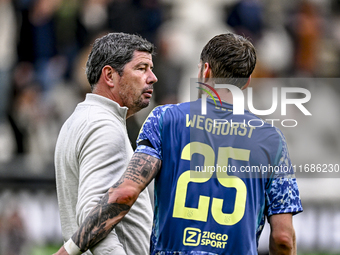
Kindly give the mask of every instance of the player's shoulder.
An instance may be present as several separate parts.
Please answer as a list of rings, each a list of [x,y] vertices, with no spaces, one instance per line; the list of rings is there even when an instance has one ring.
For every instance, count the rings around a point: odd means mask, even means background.
[[[171,104],[161,105],[154,108],[150,114],[149,117],[154,118],[158,118],[163,117],[166,113],[170,113],[175,114],[173,113],[181,112],[185,111],[190,108],[190,103],[188,102],[184,102],[186,103]]]
[[[267,123],[265,127],[263,127],[257,128],[257,136],[258,142],[262,147],[267,148],[271,151],[274,152],[276,151],[275,160],[276,164],[280,164],[284,161],[289,158],[288,148],[287,144],[286,139],[283,133],[279,128]],[[252,132],[256,133],[256,129]]]
[[[276,127],[274,122],[268,122],[253,114],[248,112],[249,113],[246,113],[245,123],[250,127],[254,128],[253,133],[253,137],[257,137],[259,140],[269,142],[269,141],[273,142],[275,140],[279,143],[286,143],[286,140],[284,135],[282,131],[277,127]]]
[[[274,134],[279,136],[283,136],[283,134],[281,130],[275,126],[275,120],[263,120],[263,119],[248,111],[245,111],[245,116],[244,114],[246,124],[255,128],[259,131],[265,132],[268,134]]]
[[[170,109],[174,110],[178,109],[187,108],[185,107],[190,107],[190,102],[183,102],[185,103],[169,104],[161,105],[157,106],[152,110],[155,111],[166,111]]]
[[[286,144],[286,140],[284,135],[282,131],[277,127],[271,124],[267,123],[266,125],[268,126],[268,130],[269,130],[271,131],[267,133],[272,134],[270,135],[274,136],[279,140],[280,144]]]

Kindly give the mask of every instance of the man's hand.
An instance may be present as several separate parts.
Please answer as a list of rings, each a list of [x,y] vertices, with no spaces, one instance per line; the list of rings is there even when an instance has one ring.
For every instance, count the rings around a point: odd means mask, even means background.
[[[57,253],[53,254],[54,255],[69,255],[65,249],[63,245],[58,251]]]

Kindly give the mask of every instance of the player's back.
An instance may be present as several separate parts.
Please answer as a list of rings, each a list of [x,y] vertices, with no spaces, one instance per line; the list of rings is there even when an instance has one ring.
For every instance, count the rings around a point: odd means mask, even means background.
[[[257,254],[257,239],[263,227],[266,189],[270,186],[270,176],[260,171],[262,166],[276,166],[279,160],[278,156],[282,150],[281,138],[276,129],[267,124],[260,128],[255,128],[248,125],[248,121],[252,119],[260,120],[250,113],[240,116],[232,115],[232,105],[224,103],[222,107],[216,108],[212,101],[208,100],[208,114],[202,116],[201,109],[201,100],[194,102],[156,108],[149,121],[157,121],[156,129],[159,134],[160,152],[162,160],[162,167],[155,180],[155,214],[151,248],[151,254]],[[145,124],[141,133],[153,131],[145,131],[149,124]]]

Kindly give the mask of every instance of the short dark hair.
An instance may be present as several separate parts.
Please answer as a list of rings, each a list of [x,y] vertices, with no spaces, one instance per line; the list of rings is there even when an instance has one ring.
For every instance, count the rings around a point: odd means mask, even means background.
[[[97,83],[101,75],[102,69],[105,65],[110,65],[121,77],[123,74],[123,70],[126,64],[132,60],[134,52],[137,51],[147,52],[153,55],[154,51],[154,45],[145,39],[137,35],[122,33],[110,33],[100,38],[96,39],[94,43],[86,64],[86,74],[92,90]]]
[[[213,78],[221,78],[223,79],[228,78],[230,84],[232,84],[241,87],[246,84],[247,81],[255,67],[256,61],[256,54],[255,49],[251,42],[242,36],[230,33],[226,33],[214,37],[206,44],[201,53],[200,59],[202,62],[202,68],[204,68],[204,63],[209,63],[212,71]]]

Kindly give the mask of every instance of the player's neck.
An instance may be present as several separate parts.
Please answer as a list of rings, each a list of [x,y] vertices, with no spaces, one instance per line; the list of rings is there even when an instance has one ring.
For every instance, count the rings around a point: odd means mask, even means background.
[[[233,104],[233,98],[232,94],[229,90],[225,89],[216,89],[216,90],[218,93],[222,101],[224,101],[230,104]]]

